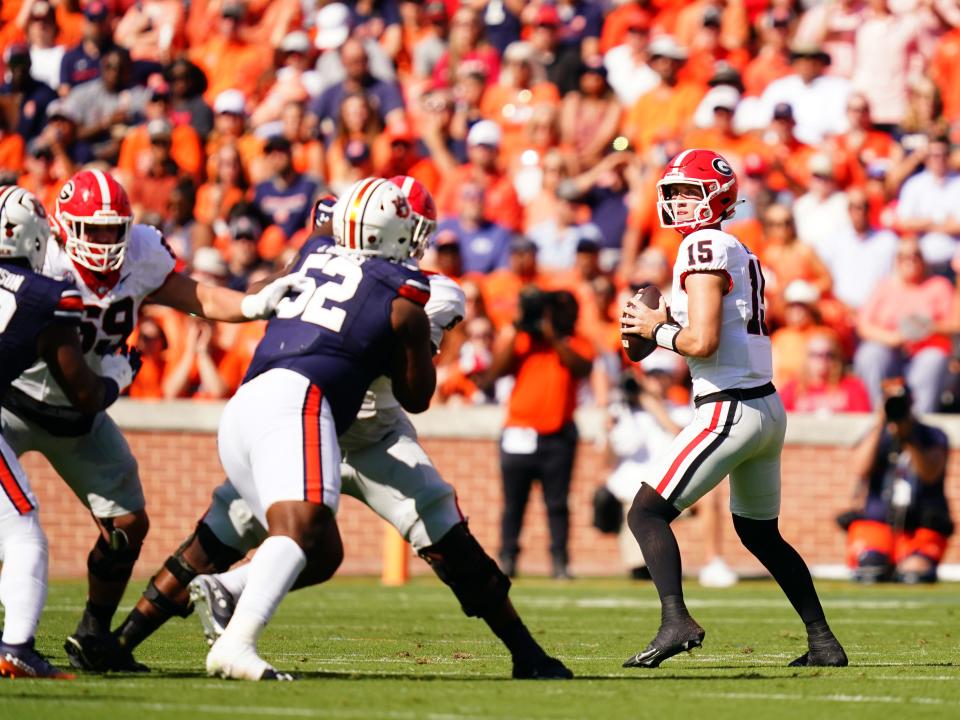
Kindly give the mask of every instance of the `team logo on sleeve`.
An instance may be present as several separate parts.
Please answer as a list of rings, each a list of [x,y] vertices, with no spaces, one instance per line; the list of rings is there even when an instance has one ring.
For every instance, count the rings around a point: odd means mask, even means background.
[[[722,175],[727,176],[733,176],[733,170],[723,157],[717,157],[712,160],[712,165],[715,170]]]

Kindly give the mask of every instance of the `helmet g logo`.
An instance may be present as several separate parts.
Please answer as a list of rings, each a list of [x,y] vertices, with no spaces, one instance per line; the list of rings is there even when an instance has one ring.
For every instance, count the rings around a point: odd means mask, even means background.
[[[69,201],[72,197],[75,191],[75,186],[73,180],[69,180],[61,189],[58,197],[61,202],[65,202]]]
[[[717,157],[713,159],[712,164],[713,168],[720,174],[728,177],[733,175],[733,171],[729,164],[721,157]]]

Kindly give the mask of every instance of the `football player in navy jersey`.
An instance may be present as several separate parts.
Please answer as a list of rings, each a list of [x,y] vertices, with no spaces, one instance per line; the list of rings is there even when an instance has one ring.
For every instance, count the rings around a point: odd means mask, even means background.
[[[561,679],[573,677],[561,661],[549,656],[526,628],[509,598],[510,582],[473,536],[457,502],[454,488],[443,480],[419,442],[414,428],[393,394],[389,376],[374,379],[351,426],[337,439],[343,454],[341,465],[342,492],[358,499],[391,524],[431,566],[441,580],[448,585],[468,616],[481,618],[511,652],[514,678]],[[121,646],[132,651],[171,616],[189,614],[191,600],[210,643],[216,641],[228,623],[247,581],[250,564],[243,564],[225,573],[227,567],[263,541],[264,529],[256,522],[233,486],[228,481],[214,489],[212,502],[193,534],[174,552],[116,633]],[[438,352],[443,333],[457,324],[465,314],[463,291],[456,282],[442,275],[430,273],[430,298],[425,308],[430,324],[432,348]],[[436,226],[436,209],[430,192],[411,176],[397,176],[390,179],[405,193],[415,220],[413,262],[420,259]],[[312,224],[317,236],[332,235],[335,198],[327,195],[316,202]],[[292,588],[303,586],[299,579]]]
[[[126,356],[113,354],[102,357],[99,376],[85,363],[78,330],[83,303],[72,282],[54,280],[36,273],[42,264],[51,230],[45,211],[33,195],[18,186],[0,187],[0,395],[6,392],[14,380],[40,357],[45,360],[53,377],[76,408],[93,414],[109,406],[132,380],[135,372]],[[68,678],[34,649],[34,635],[47,592],[47,539],[39,524],[37,502],[15,454],[0,433],[0,602],[6,610],[0,652],[0,677]]]

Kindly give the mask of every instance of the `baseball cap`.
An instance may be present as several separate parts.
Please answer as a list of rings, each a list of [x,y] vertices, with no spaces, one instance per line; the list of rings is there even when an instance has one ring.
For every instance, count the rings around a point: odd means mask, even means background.
[[[683,61],[687,59],[688,53],[686,49],[678,44],[672,36],[668,35],[660,35],[652,40],[648,46],[648,52],[651,58],[662,57],[679,61]]]
[[[793,45],[790,49],[790,59],[792,63],[795,59],[806,58],[810,58],[819,60],[827,65],[831,64],[831,57],[821,46],[815,43],[802,43]]]
[[[326,50],[339,48],[347,39],[350,33],[350,10],[344,3],[330,3],[318,10],[314,22],[317,29],[315,40],[315,45],[318,49]]]
[[[229,271],[226,262],[220,252],[216,248],[210,247],[199,247],[194,252],[192,266],[194,271],[205,273],[212,276],[223,278],[227,276]]]
[[[819,153],[811,156],[808,163],[809,170],[813,176],[820,177],[833,178],[834,174],[834,166],[830,156]]]
[[[307,53],[309,49],[309,37],[304,31],[294,31],[288,33],[283,39],[280,47],[281,51],[289,53]]]
[[[433,241],[435,246],[438,251],[453,250],[460,251],[460,242],[458,237],[454,231],[450,229],[445,229],[436,233]]]
[[[247,216],[241,215],[230,221],[228,228],[230,236],[233,240],[244,239],[248,239],[257,240],[261,234],[261,229],[258,223]]]
[[[214,111],[218,114],[225,113],[237,115],[245,115],[245,97],[241,91],[236,89],[229,89],[221,92],[216,98],[214,104]]]
[[[161,118],[150,121],[147,125],[147,132],[150,139],[170,139],[172,131],[172,126],[168,120]]]
[[[76,118],[74,114],[69,108],[64,100],[60,99],[55,99],[46,107],[46,118],[49,120],[58,119],[64,119],[76,124]]]
[[[55,18],[55,12],[52,6],[44,0],[42,0],[33,4],[30,9],[29,18],[31,20],[44,20],[52,18]]]
[[[92,22],[99,22],[107,19],[109,15],[109,11],[105,3],[98,0],[93,0],[85,5],[83,9],[83,13],[86,19]]]
[[[518,235],[512,239],[510,247],[510,252],[536,252],[538,248],[535,242],[526,236]]]
[[[806,280],[798,279],[788,284],[784,291],[784,301],[789,304],[812,304],[816,302],[820,299],[820,291],[812,284]]]
[[[499,148],[502,136],[502,132],[498,124],[490,120],[481,120],[473,125],[470,129],[467,136],[467,145],[470,146],[482,145]]]
[[[722,85],[714,88],[708,93],[712,103],[712,109],[726,109],[732,112],[735,110],[740,100],[740,93],[734,88],[728,85]]]
[[[276,151],[290,153],[292,149],[292,145],[289,139],[281,135],[273,135],[268,138],[264,146],[264,152],[268,153]]]
[[[227,2],[222,7],[220,16],[232,18],[239,20],[243,18],[245,14],[245,8],[242,3],[234,2]]]
[[[559,13],[554,5],[544,4],[539,7],[534,15],[532,24],[536,26],[559,26],[561,23]]]
[[[597,241],[590,238],[581,238],[578,242],[576,248],[576,253],[599,253],[600,249],[599,243]]]
[[[782,102],[775,104],[773,112],[773,118],[777,120],[787,120],[794,121],[794,115],[792,107],[789,103]]]
[[[722,15],[719,9],[713,6],[708,6],[704,12],[702,21],[703,27],[713,27],[720,28],[722,21]]]

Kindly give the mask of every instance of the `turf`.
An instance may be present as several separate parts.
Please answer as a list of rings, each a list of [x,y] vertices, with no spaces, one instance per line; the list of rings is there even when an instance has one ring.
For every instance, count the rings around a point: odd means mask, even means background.
[[[728,590],[706,590],[691,582],[687,593],[690,609],[708,632],[703,649],[674,658],[657,670],[624,670],[620,663],[652,638],[658,619],[656,596],[651,584],[612,580],[580,580],[568,583],[521,579],[514,587],[513,598],[534,634],[573,669],[578,679],[568,682],[511,681],[509,658],[480,621],[464,618],[448,590],[432,579],[417,580],[403,588],[383,588],[371,579],[337,579],[329,585],[289,595],[261,642],[262,654],[282,669],[297,672],[299,683],[257,684],[208,679],[202,671],[205,648],[196,619],[174,620],[141,647],[137,657],[154,668],[151,675],[84,676],[74,682],[0,681],[0,718],[38,720],[188,718],[325,718],[456,719],[547,718],[554,720],[589,718],[787,718],[960,717],[960,586],[946,584],[932,588],[882,587],[861,588],[842,583],[819,583],[827,612],[850,657],[851,667],[838,669],[792,669],[784,666],[805,649],[802,627],[774,584],[748,581]],[[81,583],[53,583],[37,646],[65,667],[62,639],[73,627],[83,603]]]

